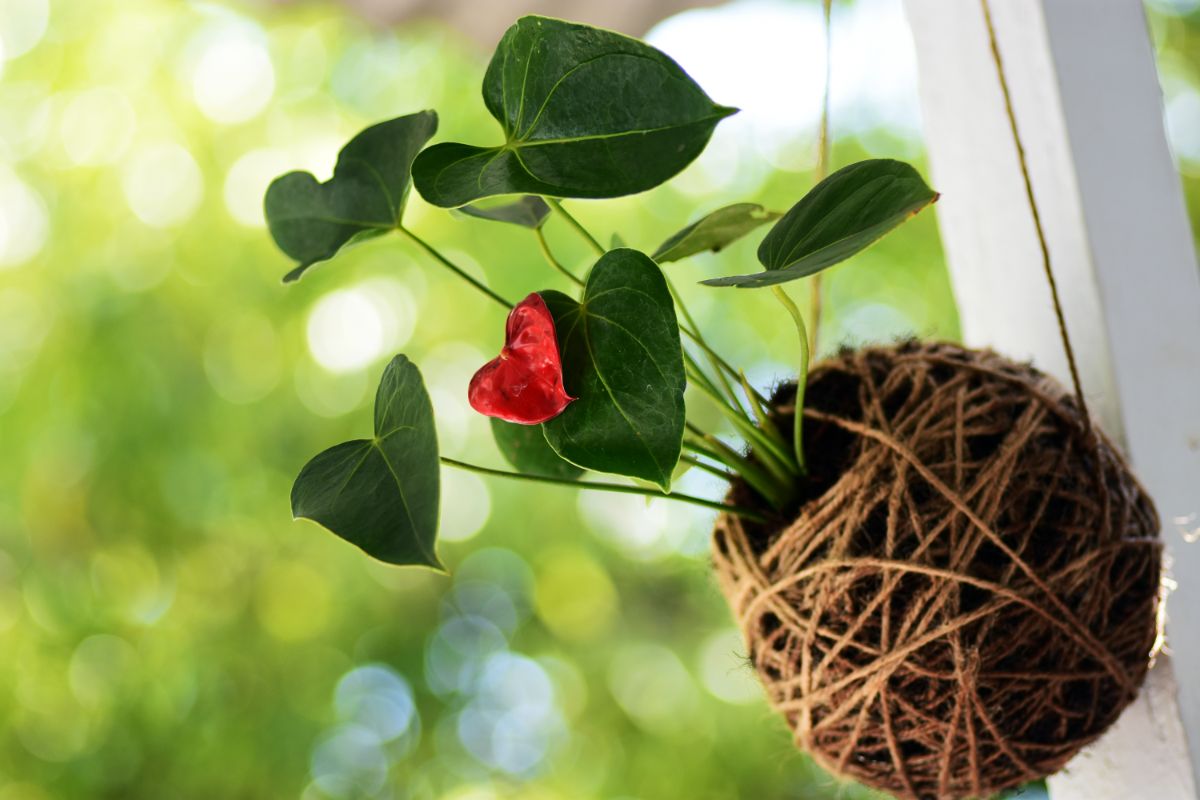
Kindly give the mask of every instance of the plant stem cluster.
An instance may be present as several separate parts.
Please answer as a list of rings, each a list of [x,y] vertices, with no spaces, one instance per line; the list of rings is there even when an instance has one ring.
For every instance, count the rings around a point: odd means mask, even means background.
[[[788,503],[798,477],[806,472],[798,431],[791,442],[770,417],[768,400],[750,384],[744,372],[733,367],[708,344],[679,293],[668,279],[668,284],[681,319],[679,329],[697,351],[696,355],[684,347],[685,368],[689,383],[704,395],[751,447],[753,455],[743,453],[689,419],[684,436],[681,462],[731,481],[740,478],[774,507],[781,510]],[[567,480],[488,468],[443,457],[443,465],[489,475],[604,491],[662,497],[726,511],[761,521],[762,516],[755,511],[678,493],[667,493],[634,485]],[[404,227],[397,230],[449,270],[505,309],[511,309],[513,304],[470,275],[434,247]],[[600,256],[606,249],[557,199],[546,198],[551,208]],[[550,266],[579,287],[585,282],[564,266],[551,249],[541,227],[533,229],[541,253]],[[802,365],[799,383],[802,387],[808,361],[808,340],[798,308],[788,298],[785,303],[797,324],[802,345]],[[788,297],[776,286],[775,293]]]

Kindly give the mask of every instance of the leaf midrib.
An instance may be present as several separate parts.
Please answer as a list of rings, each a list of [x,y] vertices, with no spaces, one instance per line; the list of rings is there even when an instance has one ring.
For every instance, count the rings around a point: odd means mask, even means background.
[[[817,249],[793,258],[783,266],[769,271],[774,272],[779,272],[790,269],[797,264],[834,248],[853,238],[872,233],[883,227],[888,226],[896,220],[902,221],[928,204],[928,200],[923,202],[906,207],[904,211],[890,216],[881,221],[850,235],[843,236]],[[864,247],[868,246],[879,240],[882,234],[878,236],[872,236]]]
[[[646,54],[623,52],[602,53],[575,64],[558,78],[548,91],[529,126],[517,137],[517,141],[526,141],[537,125],[546,108],[563,82],[573,74],[584,67],[597,61],[608,58],[625,56],[650,61],[665,71],[665,67],[661,61]],[[518,131],[523,117],[524,102],[526,95],[526,81],[523,81],[521,90],[522,102],[522,117],[518,118]],[[532,61],[532,48],[531,44],[530,53],[530,61]],[[526,71],[526,80],[528,72],[528,61]]]
[[[414,538],[422,555],[426,557],[431,564],[439,564],[438,560],[423,541],[413,516],[401,481],[385,450],[381,447],[383,440],[402,430],[416,430],[415,426],[399,426],[383,436],[374,438],[368,442],[369,446],[375,449],[380,455],[392,477],[410,528],[414,534]]]
[[[865,194],[876,195],[894,186],[900,179],[894,176],[883,176],[856,188],[852,193],[842,199],[832,208],[808,226],[810,233],[799,240],[789,249],[783,259],[785,265],[776,269],[782,269],[803,257],[807,254],[796,255],[812,241],[812,232],[820,225],[826,222],[838,211],[838,207],[849,203],[856,202],[856,198]],[[809,252],[815,253],[859,234],[861,230],[843,236]],[[868,230],[906,212],[909,206],[905,206],[905,211],[898,214],[890,215],[883,220],[862,230]],[[881,188],[875,188],[881,184]]]
[[[594,354],[586,320],[583,320],[582,333],[589,358],[595,369],[596,374],[614,406],[617,410],[657,468],[662,472],[662,466],[655,454],[646,441],[641,431],[630,418],[621,404],[617,399],[597,361]],[[581,318],[585,314],[581,311]]]

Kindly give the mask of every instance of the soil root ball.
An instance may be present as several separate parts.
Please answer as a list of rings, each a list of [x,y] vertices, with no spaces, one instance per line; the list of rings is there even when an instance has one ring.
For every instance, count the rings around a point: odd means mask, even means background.
[[[912,343],[847,352],[818,364],[810,373],[804,418],[806,450],[812,469],[784,523],[760,525],[722,514],[712,537],[716,571],[773,706],[785,716],[800,746],[830,770],[903,798],[979,798],[1051,774],[1109,727],[1134,698],[1144,678],[1157,634],[1161,553],[1158,514],[1118,450],[1096,427],[1089,434],[1075,402],[1057,382],[1027,365],[949,344]],[[791,430],[795,388],[782,386],[773,399],[781,427]],[[756,495],[737,485],[730,498],[740,505],[755,504]]]

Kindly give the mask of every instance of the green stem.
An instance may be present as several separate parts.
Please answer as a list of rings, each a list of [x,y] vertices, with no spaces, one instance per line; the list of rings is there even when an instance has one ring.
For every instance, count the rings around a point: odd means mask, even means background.
[[[808,474],[803,447],[803,419],[804,399],[810,355],[808,333],[802,316],[797,306],[780,286],[774,286],[772,291],[792,317],[797,330],[800,348],[800,364],[797,381],[793,431],[793,445],[797,462],[802,474]]]
[[[704,432],[695,422],[685,420],[684,425],[692,438],[684,437],[683,446],[695,453],[725,465],[744,480],[750,487],[778,509],[782,509],[790,496],[792,481],[782,480],[709,433]]]
[[[594,238],[563,206],[557,198],[544,197],[548,204],[566,220],[571,227],[585,239],[598,255],[603,255],[607,250]]]
[[[718,476],[728,481],[733,481],[736,476],[726,470],[703,461],[695,457],[685,454],[680,456],[680,461],[688,464],[694,467]]]
[[[685,438],[683,442],[683,446],[697,454],[710,458],[732,469],[737,469],[737,466],[728,462],[725,456],[710,448],[701,441],[697,440],[693,440]],[[742,461],[740,455],[736,461]],[[703,435],[695,434],[702,439]]]
[[[710,349],[697,332],[692,330],[685,326],[680,326],[681,332],[687,336],[724,371],[731,377],[739,378],[739,371],[730,365],[716,353]],[[767,399],[747,383],[745,388],[749,397],[759,404],[767,404]]]
[[[710,397],[721,407],[723,412],[728,411],[738,415],[752,425],[753,422],[741,406],[732,403],[722,395],[716,385],[691,353],[684,349],[683,354],[685,362],[685,368],[690,382]]]
[[[782,481],[713,435],[706,433],[690,422],[685,422],[688,432],[693,438],[685,437],[683,443],[684,447],[699,455],[706,457],[726,466],[739,476],[752,488],[778,508],[782,508],[790,491],[790,482]]]
[[[468,274],[429,244],[408,229],[399,225],[396,229],[421,248],[432,257],[478,290],[506,308],[511,309],[513,304]]]
[[[580,286],[584,286],[584,281],[569,270],[554,256],[549,246],[541,227],[533,229],[538,241],[539,247],[544,257],[551,266],[571,281]]]
[[[668,277],[663,273],[664,279],[677,307],[687,323],[686,327],[680,324],[680,329],[687,335],[704,351],[712,366],[721,387],[725,392],[731,404],[742,414],[746,413],[737,395],[722,368],[723,362],[704,340],[699,328],[679,293]]]
[[[749,459],[741,455],[715,436],[708,434],[703,437],[704,445],[718,454],[717,460],[726,463],[740,475],[742,479],[777,509],[785,506],[790,489],[787,483]]]
[[[657,497],[684,502],[717,510],[761,522],[767,521],[763,515],[752,509],[734,506],[693,496],[680,494],[669,494],[636,486],[588,481],[575,481],[494,469],[459,461],[446,457],[441,457],[441,464],[468,471],[499,477],[592,490]]]
[[[758,421],[758,426],[764,430],[768,435],[779,441],[783,441],[783,436],[779,429],[771,418],[770,413],[767,408],[768,402],[757,393],[750,384],[748,379],[744,372],[739,370],[739,380],[744,392],[749,399]]]
[[[761,429],[729,407],[711,386],[707,387],[697,381],[694,385],[711,398],[719,409],[734,425],[737,429],[756,449],[761,461],[780,482],[786,484],[796,475],[798,467],[793,461],[786,448],[771,438]]]
[[[687,350],[683,350],[683,355],[685,366],[685,371],[689,382],[709,394],[716,391],[714,386],[709,378],[700,368],[694,357]],[[726,403],[723,399],[721,402]]]

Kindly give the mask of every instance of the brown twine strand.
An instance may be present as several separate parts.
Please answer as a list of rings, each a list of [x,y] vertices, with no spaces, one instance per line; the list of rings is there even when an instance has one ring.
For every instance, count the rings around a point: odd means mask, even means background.
[[[830,102],[832,59],[832,0],[823,0],[823,19],[825,42],[825,64],[823,93],[818,135],[817,159],[814,174],[814,183],[819,183],[828,176],[830,156]],[[811,277],[810,288],[810,351],[815,357],[818,352],[819,337],[822,312],[822,273],[818,272]]]
[[[1090,435],[1092,426],[1072,345],[1069,335],[1055,277],[1052,268],[1049,250],[1038,207],[1033,190],[1031,177],[1022,140],[1019,131],[1014,108],[992,17],[989,0],[980,0],[991,51],[996,68],[1005,108],[1012,135],[1038,241],[1042,256],[1044,270],[1049,286],[1061,339],[1063,344],[1077,401],[1083,412],[1083,425]]]
[[[1144,677],[1155,640],[1161,552],[1156,511],[1119,452],[1099,429],[1083,428],[1084,409],[1051,377],[993,354],[946,344],[909,343],[844,353],[813,368],[806,395],[805,439],[820,457],[799,487],[803,494],[793,522],[765,527],[722,514],[714,532],[714,565],[772,705],[785,715],[798,743],[827,768],[906,799],[981,797],[1053,773],[1107,728],[1134,697]],[[781,429],[792,425],[794,384],[774,397]],[[740,505],[754,499],[742,485],[731,496]]]

